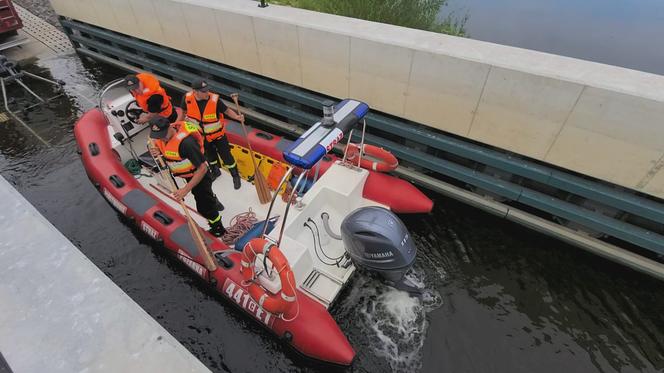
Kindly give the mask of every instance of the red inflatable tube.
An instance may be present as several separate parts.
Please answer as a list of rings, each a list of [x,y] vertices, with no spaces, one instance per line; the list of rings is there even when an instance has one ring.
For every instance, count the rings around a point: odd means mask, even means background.
[[[411,183],[405,180],[393,177],[389,175],[377,172],[371,172],[368,177],[363,192],[363,197],[388,206],[396,213],[427,213],[431,211],[433,207],[433,201],[425,195]]]

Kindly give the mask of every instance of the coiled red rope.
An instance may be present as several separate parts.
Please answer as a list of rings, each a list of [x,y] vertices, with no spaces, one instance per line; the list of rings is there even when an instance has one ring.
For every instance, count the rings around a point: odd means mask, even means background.
[[[247,232],[257,221],[256,215],[250,207],[247,212],[245,212],[235,215],[231,220],[229,225],[226,229],[226,232],[222,238],[222,241],[228,245],[234,244],[237,240]]]

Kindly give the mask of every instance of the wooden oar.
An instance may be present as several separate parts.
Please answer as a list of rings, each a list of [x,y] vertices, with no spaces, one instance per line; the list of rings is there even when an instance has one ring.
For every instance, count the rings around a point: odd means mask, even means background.
[[[198,250],[201,254],[203,258],[205,266],[209,272],[215,271],[217,267],[210,251],[205,243],[205,242],[200,231],[200,227],[192,218],[184,201],[182,199],[178,201],[185,214],[189,229],[195,244]],[[172,193],[175,193],[177,189],[170,175],[170,171],[163,160],[161,155],[157,155],[156,160],[160,173],[163,179],[167,180]],[[148,144],[150,148],[156,148],[152,140],[153,139],[148,139]]]
[[[245,121],[241,121],[241,126],[243,130],[244,135],[247,142],[250,155],[254,169],[254,183],[258,196],[259,200],[261,204],[265,204],[271,202],[272,196],[267,182],[264,176],[260,171],[255,161],[254,153],[252,148],[244,122]],[[240,107],[238,101],[238,93],[234,93],[230,95],[236,106],[237,113],[241,115]]]

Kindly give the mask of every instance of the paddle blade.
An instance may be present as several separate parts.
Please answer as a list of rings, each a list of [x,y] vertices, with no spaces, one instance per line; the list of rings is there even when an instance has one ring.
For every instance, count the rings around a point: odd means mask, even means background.
[[[265,204],[270,202],[272,198],[271,192],[268,185],[267,181],[264,176],[261,172],[257,170],[254,176],[254,184],[261,204]]]
[[[201,255],[203,259],[205,267],[211,272],[215,271],[217,267],[215,262],[210,251],[205,243],[203,236],[201,232],[201,228],[193,219],[189,213],[186,205],[183,200],[179,202],[185,214],[188,225],[189,230],[198,251]]]

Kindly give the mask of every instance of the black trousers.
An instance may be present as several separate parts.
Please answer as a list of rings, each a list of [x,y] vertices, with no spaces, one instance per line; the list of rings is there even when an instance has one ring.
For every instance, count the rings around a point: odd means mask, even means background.
[[[205,152],[208,162],[212,164],[218,164],[218,156],[220,156],[222,161],[225,166],[231,166],[231,167],[235,165],[235,160],[231,153],[230,146],[226,135],[221,137],[210,142],[205,141]]]
[[[196,205],[196,210],[204,217],[209,220],[214,220],[219,216],[219,212],[217,208],[217,199],[212,190],[212,179],[207,172],[202,180],[192,189],[192,193],[195,199]],[[184,179],[188,181],[191,179]]]

